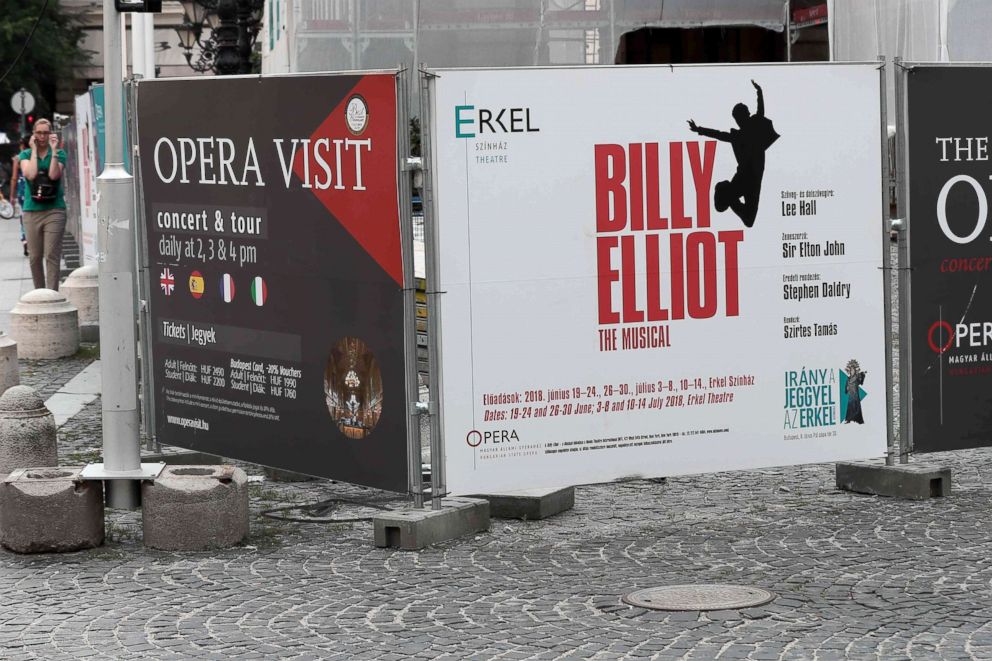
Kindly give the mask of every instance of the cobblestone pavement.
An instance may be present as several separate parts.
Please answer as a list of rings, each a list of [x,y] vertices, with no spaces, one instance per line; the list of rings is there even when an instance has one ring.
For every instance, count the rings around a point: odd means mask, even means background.
[[[544,522],[493,521],[492,531],[415,553],[373,548],[371,523],[319,523],[269,518],[263,510],[335,499],[351,500],[329,516],[367,517],[378,507],[404,504],[389,494],[327,481],[252,484],[252,535],[246,545],[214,553],[164,553],[141,546],[139,513],[110,512],[108,519],[109,542],[100,549],[72,554],[25,556],[0,551],[0,656],[13,659],[124,658],[555,659],[578,658],[741,659],[992,658],[992,530],[987,522],[992,490],[992,449],[933,456],[954,469],[955,490],[949,498],[912,503],[835,491],[832,464],[579,487],[574,510]],[[647,586],[710,582],[752,585],[776,592],[776,600],[760,608],[703,614],[654,612],[623,605],[621,594]],[[64,463],[97,457],[99,448],[99,399],[61,428],[60,451]],[[56,388],[87,362],[81,358],[76,366],[35,364],[36,372],[62,373],[35,381]],[[306,520],[302,510],[273,513]]]
[[[345,501],[325,518],[371,517],[377,507],[401,507],[405,502],[383,492],[325,481],[294,483],[262,482],[260,467],[241,464],[251,475],[252,533],[246,545],[214,553],[164,553],[141,546],[140,513],[108,511],[108,543],[98,550],[62,555],[20,556],[0,550],[0,659],[102,658],[593,659],[992,659],[992,453],[992,449],[932,455],[928,459],[954,468],[952,496],[919,503],[837,492],[831,464],[577,487],[575,509],[544,522],[493,521],[492,531],[415,553],[373,548],[371,523],[314,523],[304,510],[270,510],[337,499]],[[772,590],[777,599],[759,608],[702,614],[647,611],[622,604],[621,594],[649,586],[688,583],[737,583]],[[65,465],[97,460],[100,453],[100,401],[96,400],[60,429],[60,459]],[[86,353],[65,361],[21,361],[22,381],[49,396],[91,360]]]

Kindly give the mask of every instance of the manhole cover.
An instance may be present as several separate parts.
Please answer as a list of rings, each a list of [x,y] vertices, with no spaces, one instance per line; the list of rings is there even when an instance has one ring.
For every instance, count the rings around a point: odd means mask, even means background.
[[[623,602],[633,606],[656,610],[673,611],[700,611],[741,609],[762,605],[774,600],[774,594],[762,589],[745,586],[710,584],[712,585],[676,585],[647,588],[630,593],[622,597]]]

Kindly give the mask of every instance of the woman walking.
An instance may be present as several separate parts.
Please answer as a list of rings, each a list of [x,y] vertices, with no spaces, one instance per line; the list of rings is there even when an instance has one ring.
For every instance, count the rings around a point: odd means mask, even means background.
[[[19,154],[19,165],[28,184],[28,193],[25,197],[23,218],[32,277],[35,288],[58,290],[63,236],[66,224],[66,210],[62,182],[66,153],[58,148],[58,136],[52,132],[51,123],[46,119],[40,119],[35,122],[28,149]]]

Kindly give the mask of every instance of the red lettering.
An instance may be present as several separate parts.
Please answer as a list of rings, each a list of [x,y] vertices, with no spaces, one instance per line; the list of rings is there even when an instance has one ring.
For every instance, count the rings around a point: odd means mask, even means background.
[[[712,178],[716,147],[716,141],[705,141],[703,159],[700,158],[698,141],[687,142],[690,167],[692,173],[696,195],[696,207],[697,227],[701,228],[710,227],[710,189]]]
[[[668,319],[668,310],[662,307],[661,284],[662,275],[660,267],[660,247],[658,234],[647,234],[646,239],[647,261],[647,296],[646,307],[648,321],[660,321]]]
[[[626,191],[623,184],[626,174],[626,157],[622,144],[595,145],[596,211],[598,232],[618,232],[623,230],[627,225]]]
[[[716,282],[716,258],[715,239],[712,233],[706,232],[694,232],[689,234],[686,243],[687,289],[688,307],[689,317],[698,319],[709,318],[715,315],[717,307]],[[699,256],[702,248],[702,257]],[[703,283],[700,287],[700,278]]]
[[[684,214],[683,175],[682,142],[673,142],[669,144],[670,158],[671,225],[672,229],[686,229],[692,227],[692,218]]]
[[[675,320],[684,318],[684,295],[685,281],[683,251],[683,238],[681,233],[674,233],[669,236],[671,263],[671,290],[672,296],[671,307],[671,318]]]
[[[644,313],[636,308],[636,259],[633,234],[621,237],[622,287],[622,297],[623,319],[624,323],[640,322],[644,320]]]
[[[720,243],[724,243],[725,290],[726,304],[726,317],[739,316],[739,289],[738,244],[744,240],[744,230],[720,231],[717,236]]]
[[[629,184],[630,200],[629,204],[630,218],[629,230],[636,231],[644,230],[643,205],[643,184],[642,161],[642,145],[638,143],[629,144],[629,169],[630,177]]]
[[[611,251],[618,246],[618,237],[613,236],[597,237],[598,292],[599,324],[606,324],[620,323],[620,315],[612,309],[612,283],[619,281],[619,271],[611,267]]]
[[[668,230],[668,219],[661,215],[660,194],[659,147],[657,143],[647,143],[645,147],[645,159],[647,186],[647,229],[652,230]]]

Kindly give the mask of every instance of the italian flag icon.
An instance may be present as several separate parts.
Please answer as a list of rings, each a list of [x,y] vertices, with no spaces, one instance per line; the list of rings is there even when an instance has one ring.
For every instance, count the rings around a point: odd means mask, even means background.
[[[257,306],[263,306],[267,298],[267,287],[265,282],[262,277],[257,276],[252,280],[251,287],[251,295],[252,299]]]

